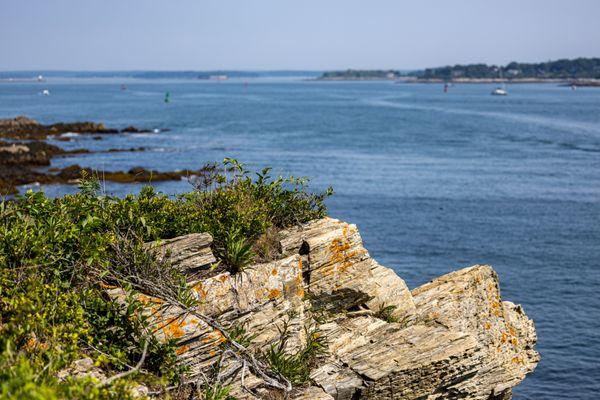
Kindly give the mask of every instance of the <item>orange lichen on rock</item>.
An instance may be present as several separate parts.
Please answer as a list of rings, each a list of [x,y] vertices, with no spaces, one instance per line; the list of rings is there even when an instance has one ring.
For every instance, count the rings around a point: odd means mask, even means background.
[[[151,300],[151,298],[150,297],[143,294],[138,294],[137,297],[139,301],[145,304],[150,302]]]
[[[332,252],[331,261],[333,263],[343,262],[347,257],[345,253],[350,247],[349,243],[344,243],[343,238],[335,238],[331,243],[328,248]]]
[[[200,299],[204,300],[206,298],[207,294],[206,290],[203,287],[203,286],[202,282],[199,282],[199,283],[194,286],[193,285],[193,290],[199,295]]]
[[[281,291],[277,289],[271,289],[268,295],[269,299],[274,299],[280,296],[281,295]]]
[[[513,357],[511,361],[516,364],[524,364],[524,363],[523,359],[519,356],[514,356],[516,357]]]
[[[176,349],[175,353],[177,354],[175,355],[180,355],[188,351],[189,350],[189,346],[185,345],[182,346]]]
[[[218,346],[226,342],[227,340],[223,334],[219,331],[215,331],[216,340],[215,345]]]
[[[277,274],[277,269],[275,268],[273,268],[271,272],[271,275],[276,276]]]
[[[167,319],[166,323],[160,327],[163,331],[165,337],[169,338],[173,338],[177,339],[184,336],[185,332],[181,328],[183,322],[177,322],[179,319],[179,317],[172,317]]]

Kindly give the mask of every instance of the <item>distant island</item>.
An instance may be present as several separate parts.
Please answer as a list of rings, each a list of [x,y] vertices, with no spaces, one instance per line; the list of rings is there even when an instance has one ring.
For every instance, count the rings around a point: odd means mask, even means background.
[[[394,70],[358,70],[350,69],[343,71],[332,71],[323,73],[317,80],[397,80],[401,81],[430,83],[441,82],[486,83],[503,81],[524,83],[547,82],[556,82],[584,86],[600,86],[600,58],[578,58],[572,60],[564,59],[539,63],[524,63],[512,62],[504,66],[481,64],[458,65],[424,69],[405,73]]]
[[[344,71],[333,71],[325,72],[317,79],[320,80],[394,80],[403,76],[399,71],[389,70],[361,70],[349,69]]]

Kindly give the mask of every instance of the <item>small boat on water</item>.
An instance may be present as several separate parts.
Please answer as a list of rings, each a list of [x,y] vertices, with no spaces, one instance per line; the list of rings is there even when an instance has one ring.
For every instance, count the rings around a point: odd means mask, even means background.
[[[45,90],[42,90],[41,94],[45,96],[49,96],[50,95],[50,91],[47,89],[43,89]]]
[[[508,95],[508,93],[505,87],[502,74],[502,70],[500,67],[499,71],[500,79],[501,83],[502,81],[501,86],[500,86],[494,89],[491,93],[491,95],[498,96],[504,96]]]

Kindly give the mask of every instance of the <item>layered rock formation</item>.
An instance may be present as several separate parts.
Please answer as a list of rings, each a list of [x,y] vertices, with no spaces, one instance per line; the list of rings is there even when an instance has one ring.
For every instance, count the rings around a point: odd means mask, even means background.
[[[198,376],[220,363],[237,399],[283,398],[284,392],[274,393],[262,379],[244,368],[235,367],[236,359],[228,360],[226,334],[206,321],[215,319],[226,330],[242,326],[254,337],[248,350],[257,354],[280,339],[283,325],[288,327],[289,340],[285,343],[289,351],[299,348],[304,341],[308,326],[317,327],[328,348],[311,371],[312,386],[297,388],[286,394],[290,399],[510,399],[513,387],[535,368],[540,356],[533,348],[536,342],[535,328],[520,306],[501,300],[497,274],[488,266],[478,265],[445,275],[410,292],[403,280],[392,271],[373,260],[364,248],[357,227],[328,217],[280,233],[280,256],[272,262],[257,264],[234,276],[227,272],[210,273],[210,266],[216,261],[210,249],[211,239],[209,234],[196,234],[146,245],[160,257],[168,258],[189,276],[189,284],[200,302],[197,310],[191,312],[150,296],[140,295],[140,299],[147,303],[156,328],[155,333],[160,339],[174,338],[178,340],[180,362],[189,366],[190,376]],[[123,299],[125,294],[113,289],[110,295]]]

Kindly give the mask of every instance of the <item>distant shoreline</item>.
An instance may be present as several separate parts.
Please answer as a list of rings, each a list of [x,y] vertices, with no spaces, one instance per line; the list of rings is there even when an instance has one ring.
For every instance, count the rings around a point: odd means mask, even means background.
[[[392,81],[398,83],[442,84],[446,83],[459,84],[499,84],[503,83],[508,84],[533,84],[548,83],[558,84],[564,86],[591,87],[600,87],[600,79],[581,79],[577,80],[548,78],[514,78],[510,79],[488,78],[458,78],[450,80],[446,80],[437,78],[428,78],[428,79],[412,77],[398,77],[394,78],[372,77],[320,77],[312,79],[305,79],[309,81],[341,82],[364,81]]]
[[[324,72],[317,80],[326,81],[389,81],[415,83],[466,83],[470,84],[479,83],[553,83],[571,86],[585,86],[600,87],[600,58],[577,58],[575,59],[563,59],[539,63],[524,63],[512,62],[504,66],[481,64],[474,64],[446,66],[421,70],[405,71],[390,69],[352,69]]]
[[[590,87],[600,87],[600,79],[580,79],[576,80],[570,79],[544,78],[514,78],[510,79],[488,78],[458,78],[450,80],[446,80],[434,78],[430,79],[416,78],[409,78],[404,79],[402,78],[396,80],[396,82],[415,83],[442,83],[465,84],[489,84],[494,83],[499,84],[503,83],[508,84],[528,84],[551,83],[567,86]]]

